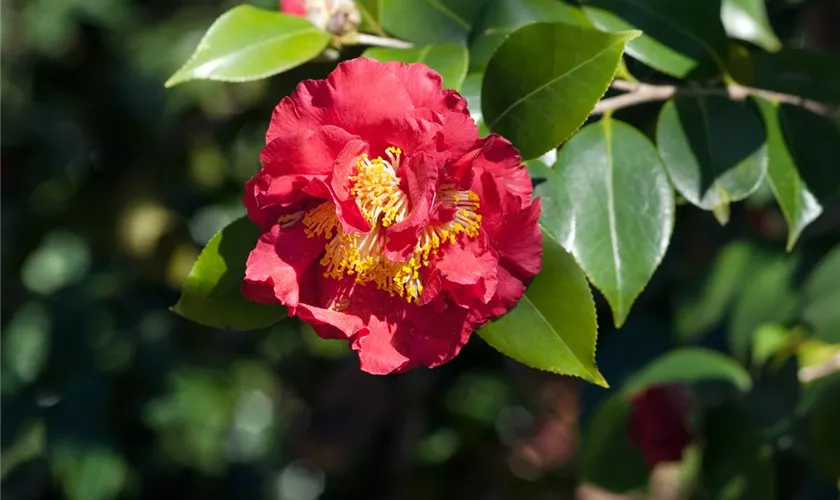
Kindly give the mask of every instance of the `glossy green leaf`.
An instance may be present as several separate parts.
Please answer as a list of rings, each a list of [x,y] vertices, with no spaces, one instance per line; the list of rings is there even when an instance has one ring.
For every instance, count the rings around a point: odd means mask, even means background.
[[[521,28],[510,35],[495,52],[486,69],[482,89],[482,112],[489,129],[509,139],[518,148],[524,159],[535,158],[556,147],[582,125],[597,102],[604,94],[618,67],[625,44],[637,36],[639,32],[605,33],[592,29],[558,23],[534,23]]]
[[[597,324],[593,299],[585,277],[571,256],[559,245],[548,236],[543,234],[543,267],[514,309],[498,320],[487,325],[478,332],[485,341],[503,354],[534,368],[557,373],[577,376],[606,388],[607,383],[596,366],[594,357],[597,334]]]
[[[676,314],[676,331],[681,340],[687,342],[694,341],[702,334],[710,330],[722,321],[724,316],[731,307],[734,298],[750,274],[756,251],[750,244],[741,241],[727,245],[715,257],[710,269],[704,267],[704,280],[698,290],[679,296]]]
[[[778,104],[770,102],[760,98],[755,98],[763,116],[766,129],[768,162],[767,179],[784,217],[788,225],[788,233],[787,246],[788,252],[792,249],[803,229],[822,213],[822,207],[801,178],[796,163],[789,150],[781,129]]]
[[[810,327],[814,337],[825,342],[840,343],[840,289],[840,244],[831,250],[810,273],[804,285],[804,294],[802,318]]]
[[[364,32],[369,32],[381,36],[387,36],[381,24],[382,0],[354,0],[359,10],[362,20],[359,29]]]
[[[236,220],[214,236],[200,254],[184,284],[180,298],[172,310],[182,316],[198,323],[213,327],[241,330],[249,330],[265,327],[275,323],[285,317],[285,310],[280,306],[260,304],[248,301],[242,296],[240,289],[244,275],[246,259],[259,238],[259,230],[249,219],[243,217]]]
[[[468,61],[468,53],[466,47],[456,44],[444,44],[442,45],[429,45],[416,47],[409,49],[369,48],[362,55],[385,62],[390,61],[398,61],[406,63],[424,63],[442,75],[444,87],[459,90],[466,76]]]
[[[615,323],[618,327],[623,324],[635,299],[646,285],[665,254],[672,232],[675,204],[673,191],[654,147],[642,133],[627,124],[610,119],[603,119],[582,129],[560,150],[555,168],[564,181],[574,212],[574,223],[568,249],[575,257],[592,283],[603,293],[612,308]]]
[[[619,393],[604,401],[596,411],[585,434],[582,462],[582,475],[584,480],[616,493],[621,493],[633,490],[641,490],[647,485],[651,469],[646,465],[641,449],[629,442],[628,433],[628,425],[632,408],[630,400],[623,394]]]
[[[767,168],[767,152],[764,127],[758,115],[748,103],[735,102],[722,97],[701,97],[672,99],[664,107],[658,120],[656,136],[660,155],[677,190],[691,203],[706,210],[712,210],[723,225],[728,221],[728,207],[731,202],[743,199],[757,190],[764,179]]]
[[[470,71],[480,71],[484,68],[494,52],[508,35],[520,27],[537,21],[550,22],[561,22],[569,24],[588,26],[588,21],[580,9],[557,0],[489,0],[487,6],[475,24],[470,43]]]
[[[477,124],[480,122],[483,123],[483,116],[481,110],[481,85],[483,74],[479,73],[469,73],[464,80],[461,87],[460,93],[467,101],[470,115]]]
[[[668,353],[653,361],[629,380],[624,389],[630,393],[635,393],[641,391],[650,386],[671,382],[690,383],[715,380],[730,382],[735,387],[743,391],[748,390],[752,385],[751,377],[744,367],[735,360],[721,353],[703,348],[697,348],[691,347],[678,349]]]
[[[728,52],[728,42],[720,17],[720,0],[701,0],[685,1],[663,0],[582,0],[584,11],[595,26],[606,31],[617,31],[634,29],[641,30],[644,34],[629,44],[626,51],[629,55],[658,70],[677,77],[711,75],[722,65]]]
[[[575,221],[573,205],[563,179],[557,171],[536,160],[527,162],[527,167],[530,175],[534,181],[534,196],[540,198],[541,206],[540,224],[545,233],[565,248],[570,248],[575,228]]]
[[[785,325],[793,319],[797,310],[798,294],[792,282],[797,263],[795,258],[786,255],[773,258],[761,258],[751,271],[749,279],[745,281],[741,294],[736,298],[729,324],[728,339],[731,352],[740,359],[745,361],[749,359],[753,336],[757,328],[766,323],[776,323]]]
[[[272,11],[261,10],[248,5],[241,5],[230,10],[218,18],[204,36],[192,56],[165,84],[169,87],[192,79],[205,79],[238,82],[260,79],[279,73],[305,63],[320,54],[330,41],[330,35],[301,18]]]
[[[765,0],[722,0],[721,17],[726,32],[730,37],[751,42],[771,52],[779,50],[782,45],[770,25],[765,6]]]
[[[385,30],[401,39],[420,44],[456,43],[465,45],[473,24],[487,0],[380,0],[382,25]]]

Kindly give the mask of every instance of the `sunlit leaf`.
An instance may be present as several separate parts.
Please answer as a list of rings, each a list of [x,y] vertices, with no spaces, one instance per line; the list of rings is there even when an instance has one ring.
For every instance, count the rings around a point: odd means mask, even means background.
[[[701,208],[714,211],[715,215],[722,224],[728,223],[729,203],[745,198],[757,190],[764,178],[767,168],[767,153],[764,128],[758,115],[748,103],[735,102],[723,97],[701,97],[672,99],[664,106],[657,124],[657,142],[660,154],[675,187],[689,202]]]
[[[360,27],[360,31],[373,33],[380,36],[387,36],[381,25],[381,20],[382,0],[354,0],[359,10],[362,20]]]
[[[259,236],[259,230],[249,219],[243,217],[236,220],[214,236],[200,254],[184,284],[180,299],[172,309],[183,317],[208,326],[241,330],[247,330],[265,327],[275,323],[285,317],[285,310],[280,306],[260,304],[248,301],[242,295],[240,291],[248,255],[255,245]]]
[[[796,164],[786,143],[781,129],[778,105],[760,98],[755,98],[762,113],[767,133],[768,159],[767,180],[786,220],[788,225],[788,231],[787,250],[792,249],[803,229],[822,213],[822,207],[801,178]]]
[[[577,376],[601,386],[608,386],[595,364],[594,356],[597,333],[597,325],[593,299],[585,277],[571,256],[545,233],[543,239],[543,267],[516,307],[500,319],[482,328],[478,333],[487,343],[502,353],[531,367],[557,373]]]
[[[655,149],[645,136],[627,124],[610,119],[604,119],[579,131],[560,151],[555,169],[563,180],[574,211],[574,225],[567,242],[570,250],[592,283],[604,294],[612,308],[615,324],[619,326],[623,324],[635,299],[646,285],[661,261],[669,244],[674,218],[674,194]]]
[[[557,170],[548,167],[540,161],[534,160],[527,162],[528,172],[535,181],[534,196],[540,198],[541,206],[540,225],[548,235],[565,248],[571,247],[571,239],[574,235],[575,227],[574,209],[571,198],[565,186],[565,182]]]
[[[316,57],[329,43],[330,35],[301,18],[272,11],[261,10],[248,5],[241,5],[230,10],[218,18],[209,29],[188,61],[166,83],[167,87],[195,79],[206,79],[237,82],[266,78],[304,63]]]
[[[782,45],[780,41],[776,36],[770,24],[765,7],[765,0],[723,0],[721,8],[721,18],[725,29],[728,35],[735,38],[751,42],[771,52],[779,50]]]
[[[467,74],[468,53],[466,47],[456,44],[443,44],[441,45],[432,45],[420,46],[409,49],[396,49],[375,47],[366,50],[362,55],[385,62],[390,61],[398,61],[406,63],[424,63],[439,73],[443,80],[444,88],[459,90]]]
[[[499,47],[487,65],[482,88],[482,113],[489,129],[509,139],[518,148],[525,159],[535,158],[556,147],[581,126],[597,102],[604,94],[618,67],[625,44],[640,34],[638,32],[604,33],[593,29],[559,23],[534,23],[514,31]]]

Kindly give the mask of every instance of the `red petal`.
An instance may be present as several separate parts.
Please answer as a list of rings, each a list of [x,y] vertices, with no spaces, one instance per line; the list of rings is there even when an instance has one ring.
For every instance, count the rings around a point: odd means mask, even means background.
[[[423,153],[411,155],[401,167],[399,174],[401,178],[402,188],[409,198],[411,209],[410,213],[403,221],[388,228],[386,232],[388,239],[385,256],[393,260],[398,261],[406,258],[416,243],[419,228],[428,224],[430,210],[436,194],[439,170],[438,163],[438,157]]]
[[[478,307],[479,304],[487,304],[496,293],[498,259],[494,252],[488,249],[485,238],[475,239],[460,238],[456,243],[444,246],[440,252],[432,273],[440,275],[442,289],[448,292],[459,306],[466,308]]]
[[[477,151],[471,165],[474,171],[473,190],[478,192],[482,186],[475,186],[483,172],[487,172],[500,182],[503,191],[514,195],[520,199],[522,205],[530,204],[533,189],[532,182],[519,154],[509,141],[494,134],[479,140],[476,146]],[[468,153],[464,156],[468,156],[472,153]]]
[[[307,12],[303,0],[280,0],[281,11],[284,13],[301,17],[306,17]]]
[[[268,302],[272,293],[276,301],[289,307],[291,313],[301,300],[311,299],[311,291],[306,291],[306,285],[314,282],[316,270],[315,263],[324,250],[324,240],[320,238],[310,238],[305,235],[303,224],[299,222],[291,227],[281,228],[279,224],[275,224],[270,231],[262,235],[247,259],[242,293],[247,299],[259,302]]]

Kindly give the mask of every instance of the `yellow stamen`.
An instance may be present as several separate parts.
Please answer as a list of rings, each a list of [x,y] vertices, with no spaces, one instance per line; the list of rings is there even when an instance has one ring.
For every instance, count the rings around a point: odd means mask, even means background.
[[[481,215],[477,213],[480,205],[478,197],[474,192],[457,190],[451,185],[440,186],[437,197],[445,207],[455,210],[450,222],[424,227],[410,256],[404,261],[392,261],[384,256],[386,238],[384,229],[402,221],[409,215],[409,199],[400,188],[399,169],[402,152],[399,148],[389,147],[386,151],[387,160],[380,157],[370,160],[366,154],[357,159],[355,175],[349,177],[353,184],[350,192],[363,215],[371,226],[371,230],[365,233],[343,234],[332,202],[325,202],[303,215],[305,234],[309,237],[321,236],[329,240],[325,247],[326,252],[320,263],[324,268],[323,276],[338,279],[351,275],[356,283],[362,285],[370,283],[394,296],[398,295],[410,303],[419,299],[424,289],[420,274],[421,269],[429,264],[442,245],[455,242],[458,235],[462,233],[472,239],[479,234]]]

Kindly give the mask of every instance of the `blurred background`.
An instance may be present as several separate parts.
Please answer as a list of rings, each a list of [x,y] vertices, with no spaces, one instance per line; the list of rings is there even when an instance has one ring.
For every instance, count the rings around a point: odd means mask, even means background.
[[[294,320],[255,332],[219,331],[191,323],[168,311],[199,250],[220,228],[244,213],[240,200],[243,184],[258,169],[258,156],[272,107],[303,78],[324,77],[334,64],[311,63],[271,79],[244,84],[195,81],[165,90],[162,83],[186,60],[213,19],[239,2],[216,0],[7,0],[2,3],[2,164],[2,498],[104,500],[123,498],[278,499],[523,499],[628,498],[600,492],[580,471],[595,440],[624,440],[623,428],[591,431],[593,415],[613,392],[569,378],[536,372],[506,359],[475,336],[457,359],[440,368],[387,377],[364,375],[344,343],[323,341]],[[693,344],[731,352],[733,334],[749,349],[756,328],[778,328],[793,336],[801,321],[802,282],[839,240],[840,212],[836,203],[806,231],[793,253],[784,253],[785,224],[767,187],[734,208],[731,223],[721,228],[709,213],[681,206],[669,254],[621,330],[614,330],[606,304],[599,298],[599,366],[614,388],[648,362],[678,345]],[[778,431],[797,407],[804,356],[798,356],[791,369],[755,374],[763,391],[751,407],[762,432],[777,432],[771,478],[777,498],[837,498],[837,480],[796,441],[796,431]],[[776,34],[793,46],[840,53],[840,6],[834,0],[771,0],[767,5]],[[658,107],[655,103],[620,111],[616,116],[652,132]],[[657,498],[680,498],[672,474],[656,470],[650,492]],[[719,387],[693,387],[708,409],[728,397]],[[616,474],[627,464],[620,452],[590,458]],[[824,341],[813,350],[816,365],[837,351]],[[276,0],[250,1],[265,9],[277,9]],[[656,432],[663,411],[648,416]]]

